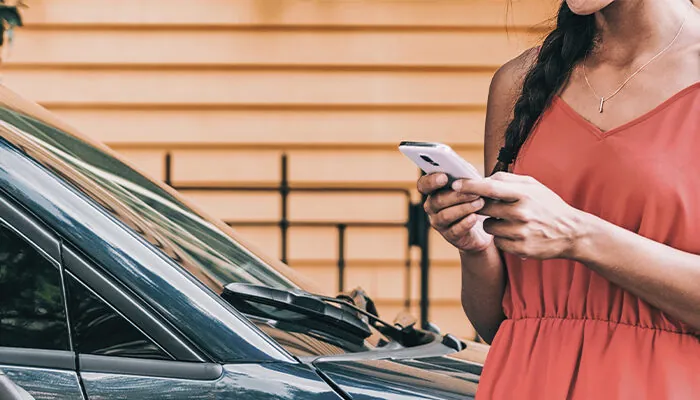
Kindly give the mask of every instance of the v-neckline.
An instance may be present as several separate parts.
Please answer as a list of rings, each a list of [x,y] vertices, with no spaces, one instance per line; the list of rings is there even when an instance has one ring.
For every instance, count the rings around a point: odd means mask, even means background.
[[[650,110],[631,120],[608,130],[603,130],[597,125],[590,121],[568,104],[563,98],[558,95],[555,96],[555,104],[561,105],[561,108],[575,120],[590,130],[597,136],[602,139],[618,132],[625,130],[646,120],[652,117],[696,89],[700,88],[700,81],[699,81],[679,91]]]

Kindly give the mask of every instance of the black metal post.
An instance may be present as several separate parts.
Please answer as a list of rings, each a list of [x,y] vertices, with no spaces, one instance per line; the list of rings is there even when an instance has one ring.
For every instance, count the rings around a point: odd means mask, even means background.
[[[343,292],[345,287],[344,280],[345,282],[345,274],[346,260],[345,256],[346,250],[346,234],[347,224],[337,224],[338,234],[338,258],[337,262],[338,270],[338,292]]]
[[[406,254],[404,263],[405,273],[404,291],[405,295],[404,302],[404,307],[406,310],[410,310],[411,303],[412,277],[411,268],[412,264],[411,255],[411,247],[410,245],[407,247]],[[407,233],[407,236],[410,236],[410,233]]]
[[[164,178],[164,183],[168,185],[168,186],[172,186],[172,157],[170,152],[167,152],[165,156],[165,160],[164,161],[165,165]]]
[[[429,249],[429,235],[430,227],[427,215],[425,212],[420,212],[418,220],[419,222],[419,228],[421,257],[420,264],[420,305],[421,325],[423,329],[427,329],[429,321],[429,270],[430,266]],[[427,197],[423,196],[421,204],[425,202]]]
[[[288,231],[289,227],[288,210],[288,199],[290,191],[288,176],[288,159],[286,154],[282,154],[281,159],[281,182],[280,186],[281,204],[281,218],[279,223],[281,238],[281,261],[284,263],[288,263]]]

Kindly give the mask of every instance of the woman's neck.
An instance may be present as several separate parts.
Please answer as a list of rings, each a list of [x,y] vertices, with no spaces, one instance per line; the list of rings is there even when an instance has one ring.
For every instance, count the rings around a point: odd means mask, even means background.
[[[618,0],[595,15],[599,33],[599,45],[592,56],[598,61],[617,65],[624,67],[634,63],[638,57],[646,57],[657,52],[670,42],[676,34],[688,13],[696,11],[690,8],[691,4],[689,0],[642,0],[638,1],[624,0]],[[696,19],[697,15],[689,15],[688,18]]]

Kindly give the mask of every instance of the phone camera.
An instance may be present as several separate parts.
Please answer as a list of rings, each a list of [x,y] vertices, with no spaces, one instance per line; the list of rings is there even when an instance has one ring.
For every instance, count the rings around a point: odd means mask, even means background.
[[[420,157],[422,159],[430,164],[434,166],[439,166],[439,164],[433,160],[428,156],[423,154],[421,154]]]

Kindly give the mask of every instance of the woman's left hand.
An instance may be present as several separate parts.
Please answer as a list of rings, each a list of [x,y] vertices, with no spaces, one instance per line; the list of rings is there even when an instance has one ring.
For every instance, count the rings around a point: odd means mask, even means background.
[[[587,214],[569,205],[555,193],[532,177],[499,172],[483,180],[458,180],[453,185],[453,189],[460,192],[478,195],[486,199],[486,204],[478,213],[489,217],[483,224],[485,231],[493,235],[496,246],[506,252],[525,258],[547,259],[554,258],[575,258],[576,248],[583,234],[584,221]]]

